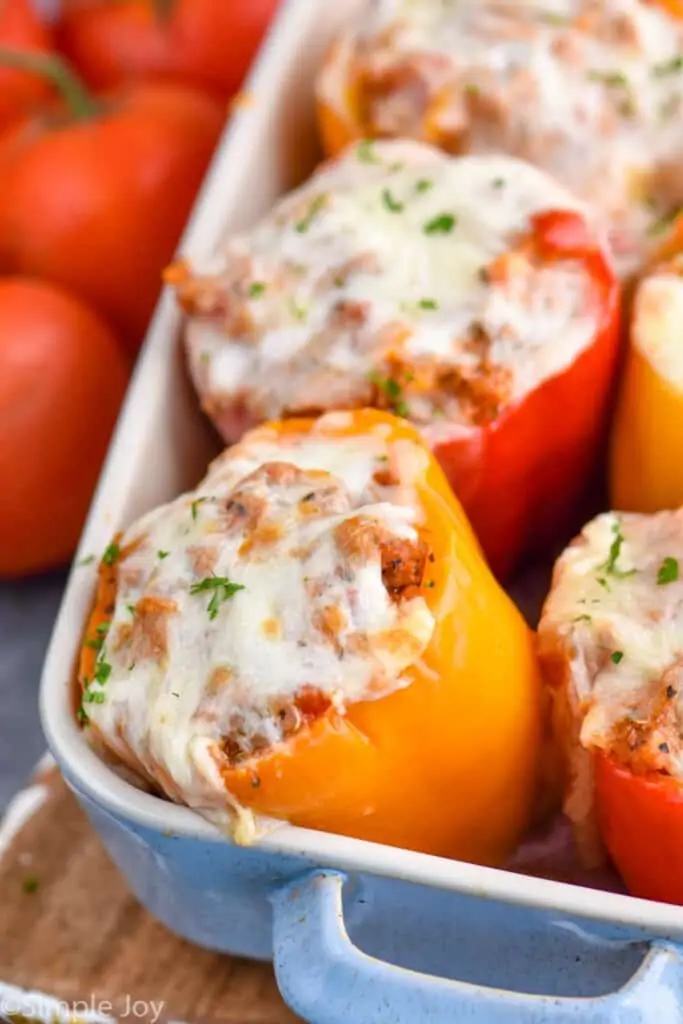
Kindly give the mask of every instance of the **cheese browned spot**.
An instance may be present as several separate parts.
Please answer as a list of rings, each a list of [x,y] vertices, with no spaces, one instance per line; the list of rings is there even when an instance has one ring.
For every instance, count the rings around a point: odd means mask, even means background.
[[[224,782],[225,769],[282,745],[323,714],[343,715],[350,704],[384,696],[410,684],[408,669],[418,661],[431,640],[435,622],[420,587],[428,546],[421,534],[422,513],[413,484],[427,457],[422,447],[405,437],[388,442],[386,424],[379,422],[364,436],[325,436],[326,422],[341,423],[339,413],[305,434],[261,427],[216,460],[198,490],[144,516],[121,538],[109,623],[99,635],[94,672],[84,683],[87,717],[108,746],[170,796],[223,821],[234,802]],[[375,479],[378,467],[387,467],[388,475]]]
[[[229,239],[214,258],[178,279],[178,296],[189,317],[186,340],[191,372],[205,409],[228,440],[235,440],[246,425],[277,418],[372,405],[405,416],[421,428],[429,444],[444,440],[468,427],[488,423],[550,377],[562,372],[594,341],[601,314],[598,287],[584,263],[572,256],[542,251],[537,244],[539,218],[546,214],[583,211],[578,201],[544,174],[519,160],[503,156],[450,158],[429,146],[411,142],[375,142],[372,163],[364,159],[362,147],[352,147],[339,161],[323,166],[308,183],[284,199],[247,234]],[[598,237],[587,227],[588,245]]]
[[[567,769],[566,811],[577,825],[590,855],[594,839],[592,751],[601,749],[635,772],[661,771],[683,781],[683,510],[649,515],[607,513],[591,521],[558,561],[538,631],[539,649],[553,706],[554,730]]]
[[[368,0],[352,30],[340,41],[317,86],[322,104],[343,114],[350,88],[359,97],[354,114],[360,131],[369,137],[410,137],[433,143],[455,153],[509,152],[544,169],[601,212],[610,227],[615,256],[624,274],[636,270],[683,200],[683,182],[680,171],[683,148],[679,128],[683,105],[683,21],[663,3],[644,0],[419,0]]]

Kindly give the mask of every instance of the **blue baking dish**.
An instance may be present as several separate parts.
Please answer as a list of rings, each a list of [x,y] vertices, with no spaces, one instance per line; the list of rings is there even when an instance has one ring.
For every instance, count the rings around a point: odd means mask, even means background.
[[[76,560],[54,632],[42,679],[41,714],[47,739],[66,779],[138,899],[170,929],[199,945],[244,957],[273,960],[282,994],[294,1011],[311,1024],[439,1024],[461,1021],[484,1024],[579,1022],[583,1024],[678,1024],[683,1012],[683,910],[614,893],[452,861],[282,825],[251,848],[238,847],[198,815],[137,789],[91,751],[73,716],[72,679],[83,623],[93,597],[94,573]],[[180,252],[190,257],[213,251],[223,235],[252,221],[309,170],[316,158],[312,81],[328,43],[353,13],[359,0],[336,4],[289,0],[283,7],[220,147]],[[215,439],[203,421],[186,380],[178,347],[179,316],[169,295],[163,295],[133,381],[82,540],[79,558],[105,549],[113,532],[147,509],[197,483],[215,449]]]

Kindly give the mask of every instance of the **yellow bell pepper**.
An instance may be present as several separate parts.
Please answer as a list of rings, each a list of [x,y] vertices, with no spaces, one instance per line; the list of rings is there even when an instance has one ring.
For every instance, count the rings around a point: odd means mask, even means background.
[[[683,348],[681,330],[683,319],[683,256],[676,257],[655,267],[639,284],[634,297],[630,337],[611,441],[610,468],[610,497],[612,508],[646,513],[683,506]]]
[[[302,692],[294,702],[306,725],[292,736],[241,759],[223,761],[219,769],[226,791],[245,808],[301,826],[486,864],[499,864],[511,853],[529,822],[536,793],[540,740],[539,678],[532,633],[509,597],[492,576],[470,526],[433,455],[428,452],[415,429],[404,421],[376,410],[359,410],[342,419],[292,420],[262,428],[281,437],[312,434],[321,441],[381,436],[390,455],[411,450],[420,457],[410,459],[418,534],[431,553],[419,590],[434,617],[435,627],[427,648],[402,675],[405,685],[386,696],[351,704],[341,712],[323,696]],[[118,568],[109,558],[101,565],[98,597],[88,625],[80,666],[81,685],[92,678],[97,641],[114,609]],[[122,546],[118,559],[123,566],[128,553]],[[326,460],[321,444],[321,470]]]

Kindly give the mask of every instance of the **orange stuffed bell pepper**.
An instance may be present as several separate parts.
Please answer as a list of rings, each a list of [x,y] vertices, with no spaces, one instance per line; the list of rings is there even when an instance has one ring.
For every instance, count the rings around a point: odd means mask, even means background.
[[[271,419],[367,406],[389,409],[414,423],[442,465],[497,575],[508,575],[528,550],[566,534],[601,448],[617,350],[619,287],[598,236],[575,199],[532,165],[503,156],[450,158],[431,147],[412,142],[379,142],[350,149],[285,198],[247,234],[230,239],[205,267],[176,266],[169,274],[188,319],[186,341],[190,369],[204,408],[230,443],[251,425]]]
[[[364,410],[264,425],[217,459],[198,489],[143,517],[110,547],[103,558],[97,603],[89,623],[81,661],[82,719],[114,753],[166,795],[232,827],[239,841],[249,841],[272,819],[488,864],[500,863],[516,844],[529,819],[535,788],[539,738],[538,678],[531,634],[517,610],[490,574],[473,535],[438,466],[412,427],[384,412]]]
[[[574,825],[579,849],[588,866],[599,863],[606,848],[632,894],[683,905],[683,665],[679,646],[683,622],[683,509],[649,515],[606,513],[591,521],[559,559],[539,627],[539,652],[552,714],[553,730],[564,780],[565,811]]]
[[[633,306],[630,341],[611,441],[610,478],[611,503],[614,507],[630,511],[651,512],[683,505],[683,464],[681,440],[683,436],[683,350],[681,346],[681,323],[683,319],[683,255],[670,255],[683,247],[683,220],[661,254],[670,258],[655,266],[637,287]]]

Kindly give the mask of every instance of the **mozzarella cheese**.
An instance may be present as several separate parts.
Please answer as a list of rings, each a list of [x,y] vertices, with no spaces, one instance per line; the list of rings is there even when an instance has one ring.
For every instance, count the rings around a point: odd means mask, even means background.
[[[538,632],[539,650],[549,683],[558,742],[564,749],[570,777],[565,810],[582,829],[591,821],[593,813],[592,750],[602,749],[635,771],[663,771],[683,781],[683,510],[649,515],[605,513],[589,523],[556,563],[552,588],[544,606]]]
[[[225,822],[236,809],[221,775],[222,766],[247,760],[293,735],[306,724],[306,706],[334,707],[341,715],[351,703],[380,698],[409,684],[405,671],[419,659],[430,642],[435,622],[419,590],[426,549],[418,534],[422,516],[412,482],[425,467],[426,452],[410,440],[388,441],[381,425],[364,437],[323,437],[327,416],[313,433],[280,435],[272,428],[261,428],[218,459],[198,489],[139,519],[122,538],[115,608],[84,695],[84,710],[105,744],[173,798]],[[409,583],[390,577],[405,556],[415,559]]]
[[[601,210],[611,224],[614,250],[624,274],[633,271],[673,210],[683,203],[683,183],[679,170],[683,147],[679,129],[683,100],[683,22],[659,3],[638,0],[370,0],[357,28],[340,45],[337,61],[323,75],[318,88],[323,101],[335,108],[351,82],[360,92],[366,134],[409,136],[437,142],[453,152],[510,152],[542,167],[575,192]]]
[[[363,143],[318,171],[308,183],[284,199],[248,234],[230,239],[213,260],[179,281],[180,299],[190,315],[186,341],[191,371],[206,408],[230,440],[248,423],[303,412],[377,404],[395,409],[421,427],[429,441],[492,419],[546,379],[564,370],[593,340],[602,312],[589,271],[577,260],[531,254],[523,248],[534,232],[533,217],[546,211],[583,211],[580,205],[541,171],[508,156],[488,156],[453,159],[419,142]]]
[[[662,379],[678,390],[683,390],[683,346],[681,342],[681,327],[683,319],[683,258],[677,257],[669,263],[658,267],[640,282],[634,304],[632,332],[632,343],[650,364]]]

